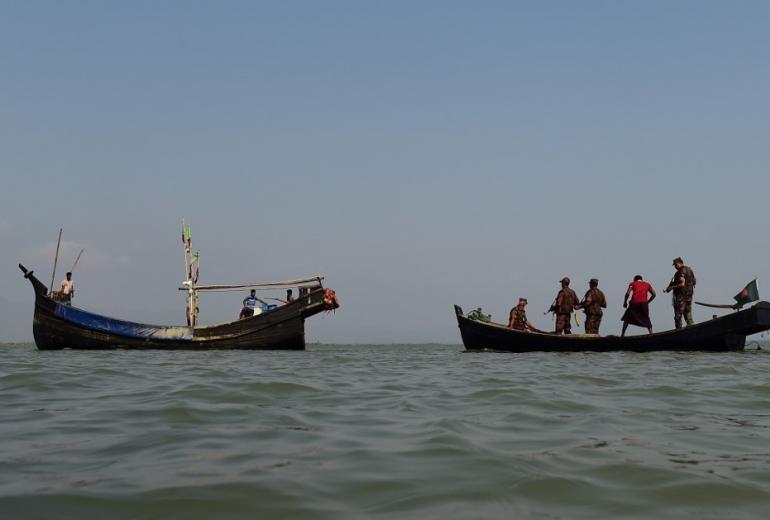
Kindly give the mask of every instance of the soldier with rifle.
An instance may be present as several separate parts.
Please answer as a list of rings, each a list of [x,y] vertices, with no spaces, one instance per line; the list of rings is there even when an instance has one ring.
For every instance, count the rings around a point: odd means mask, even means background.
[[[579,299],[576,294],[569,286],[570,280],[567,276],[560,281],[562,288],[558,293],[553,303],[547,312],[554,312],[556,317],[555,330],[555,334],[571,334],[571,318],[572,312],[579,306]]]
[[[692,313],[692,305],[694,290],[696,283],[696,279],[694,273],[691,268],[685,265],[681,257],[678,257],[673,260],[673,265],[677,270],[674,276],[665,291],[667,293],[673,291],[673,297],[672,302],[674,309],[674,313],[675,327],[678,329],[682,327],[682,318],[684,315],[687,325],[689,326],[694,324]]]
[[[585,293],[583,301],[577,305],[584,310],[586,316],[585,325],[585,332],[589,334],[598,334],[600,325],[603,315],[602,309],[607,307],[606,297],[603,292],[598,287],[598,279],[592,278],[589,282],[589,290]]]

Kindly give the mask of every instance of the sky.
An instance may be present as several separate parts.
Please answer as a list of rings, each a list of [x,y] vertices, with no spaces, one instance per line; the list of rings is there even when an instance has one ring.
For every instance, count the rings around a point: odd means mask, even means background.
[[[521,295],[528,298],[530,320],[540,328],[552,327],[552,317],[543,315],[567,275],[580,296],[595,276],[609,299],[601,332],[618,333],[625,286],[640,273],[661,293],[672,274],[671,259],[681,255],[697,274],[696,300],[726,304],[754,276],[770,285],[767,203],[770,185],[770,3],[763,1],[391,1],[164,1],[29,1],[0,2],[0,341],[31,340],[32,291],[16,266],[21,261],[49,284],[59,227],[64,229],[56,284],[81,250],[86,249],[75,271],[76,306],[117,317],[161,324],[184,322],[184,297],[177,289],[185,273],[179,227],[183,217],[192,225],[194,248],[200,250],[202,284],[286,279],[322,273],[340,297],[341,309],[307,322],[307,341],[357,343],[460,342],[452,305],[482,309],[501,322]],[[202,295],[200,316],[205,323],[236,318],[245,293]],[[671,329],[674,317],[668,296],[661,294],[650,309],[655,330]],[[708,319],[714,311],[696,307],[695,320]]]

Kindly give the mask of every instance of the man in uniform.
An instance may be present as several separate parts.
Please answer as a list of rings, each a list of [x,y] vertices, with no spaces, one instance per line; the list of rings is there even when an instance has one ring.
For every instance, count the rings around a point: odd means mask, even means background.
[[[598,279],[593,278],[589,282],[589,289],[585,294],[583,301],[578,306],[584,310],[586,316],[585,321],[585,332],[589,334],[598,334],[600,325],[602,319],[603,313],[602,309],[607,307],[605,294],[598,288]]]
[[[526,298],[520,298],[517,306],[510,310],[508,328],[524,331],[524,330],[528,330],[536,332],[541,332],[530,323],[527,318],[525,308],[528,302]]]
[[[562,288],[557,295],[554,303],[549,310],[556,314],[555,334],[571,334],[571,314],[578,307],[579,300],[575,292],[569,288],[570,279],[565,277],[560,281]]]
[[[673,265],[677,270],[670,284],[665,290],[666,293],[673,291],[673,300],[675,327],[678,329],[682,327],[682,317],[684,316],[688,326],[694,324],[692,313],[692,305],[694,290],[696,283],[696,279],[694,273],[691,268],[685,265],[681,257],[678,257],[673,260]]]

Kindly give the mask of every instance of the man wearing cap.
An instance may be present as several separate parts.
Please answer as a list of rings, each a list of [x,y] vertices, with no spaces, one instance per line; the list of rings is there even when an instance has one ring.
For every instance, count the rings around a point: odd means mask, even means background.
[[[527,298],[520,298],[517,306],[512,308],[509,315],[509,319],[508,328],[523,331],[528,330],[536,332],[541,332],[529,322],[527,318],[525,308],[527,304]]]
[[[557,295],[553,304],[549,310],[556,314],[555,334],[571,334],[571,314],[576,309],[579,304],[579,300],[575,292],[569,288],[570,279],[565,277],[560,281],[562,288]]]
[[[678,257],[673,260],[673,265],[677,270],[672,280],[669,285],[665,290],[666,293],[673,291],[673,297],[672,302],[674,309],[675,328],[682,328],[682,316],[684,316],[688,326],[694,324],[692,313],[692,305],[694,290],[696,283],[696,279],[694,273],[691,268],[685,265],[681,257]]]
[[[602,319],[603,313],[602,309],[607,307],[605,294],[598,288],[598,279],[593,278],[589,282],[589,290],[585,293],[583,301],[578,306],[584,310],[586,316],[585,321],[585,332],[589,334],[598,334],[600,325]]]

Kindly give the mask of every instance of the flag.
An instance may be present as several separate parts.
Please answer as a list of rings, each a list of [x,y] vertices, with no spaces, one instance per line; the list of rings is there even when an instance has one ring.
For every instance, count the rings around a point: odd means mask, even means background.
[[[734,298],[739,306],[741,306],[751,302],[759,300],[759,296],[757,284],[757,280],[754,279],[744,287],[744,289],[734,296]]]

